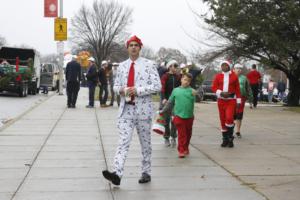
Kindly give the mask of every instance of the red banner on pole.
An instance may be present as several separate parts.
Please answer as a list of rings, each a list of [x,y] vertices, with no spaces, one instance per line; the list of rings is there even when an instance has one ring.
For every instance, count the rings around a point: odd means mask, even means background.
[[[57,0],[44,0],[44,16],[47,17],[57,17],[58,13],[58,4]]]
[[[16,57],[16,72],[19,72],[19,57]]]

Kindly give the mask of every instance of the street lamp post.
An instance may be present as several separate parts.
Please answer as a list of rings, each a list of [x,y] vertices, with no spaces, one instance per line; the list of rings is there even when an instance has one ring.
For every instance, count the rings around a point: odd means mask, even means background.
[[[59,71],[59,95],[63,95],[63,72],[64,56],[64,42],[62,41],[58,41],[57,44],[58,53],[59,61],[59,66],[60,64]],[[59,18],[63,18],[63,0],[60,0],[59,3],[59,9],[60,7],[59,14]]]

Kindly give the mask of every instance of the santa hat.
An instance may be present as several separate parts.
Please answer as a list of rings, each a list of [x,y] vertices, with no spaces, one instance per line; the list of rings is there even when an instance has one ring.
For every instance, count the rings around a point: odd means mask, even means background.
[[[223,64],[227,64],[230,68],[231,67],[231,63],[227,60],[223,61],[222,61],[220,65],[221,67]]]
[[[168,61],[166,65],[167,69],[169,69],[169,67],[175,64],[178,64],[176,60],[171,60],[169,61]]]
[[[126,47],[128,48],[129,44],[134,41],[137,42],[140,46],[141,48],[143,45],[140,39],[141,38],[138,38],[135,34],[134,36],[130,37],[126,43]]]
[[[159,114],[159,115],[152,127],[152,129],[154,132],[159,134],[160,135],[164,135],[165,131],[165,126],[166,122],[163,116],[163,114]]]

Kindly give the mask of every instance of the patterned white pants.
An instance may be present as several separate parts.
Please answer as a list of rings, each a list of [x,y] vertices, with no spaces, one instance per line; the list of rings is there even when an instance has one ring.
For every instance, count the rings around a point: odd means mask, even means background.
[[[130,144],[134,130],[134,127],[136,127],[137,132],[141,146],[142,156],[142,173],[146,173],[150,175],[151,171],[151,156],[152,152],[151,139],[151,120],[139,120],[133,117],[135,119],[129,119],[119,118],[117,124],[118,130],[120,136],[116,153],[114,159],[114,170],[118,176],[122,177],[124,169],[125,162],[129,150]]]

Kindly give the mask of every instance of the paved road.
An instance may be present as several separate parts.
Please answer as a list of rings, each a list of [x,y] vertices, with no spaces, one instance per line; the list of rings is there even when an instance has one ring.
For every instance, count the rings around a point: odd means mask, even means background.
[[[16,94],[10,93],[0,93],[0,128],[4,125],[15,119],[20,115],[26,111],[47,99],[50,96],[54,93],[50,91],[48,95],[42,94],[33,95],[29,95],[26,97],[19,98]]]
[[[142,185],[137,183],[140,173],[140,148],[136,135],[133,139],[120,189],[113,187],[102,178],[101,171],[106,168],[111,168],[112,161],[118,137],[115,124],[117,107],[89,109],[84,108],[87,100],[87,90],[81,89],[77,109],[65,109],[66,96],[54,96],[38,106],[0,133],[0,200],[41,200],[50,199],[71,200],[128,199],[176,199],[204,199],[227,200],[238,199],[249,200],[272,199],[300,199],[300,193],[298,189],[300,184],[300,159],[299,152],[300,148],[299,123],[300,115],[285,111],[279,107],[260,107],[256,110],[251,111],[247,109],[242,133],[244,137],[236,142],[236,147],[232,149],[223,149],[219,148],[220,138],[217,122],[216,106],[212,104],[196,104],[196,119],[193,132],[191,154],[187,159],[178,159],[176,149],[164,147],[161,136],[153,134],[153,179],[150,184]]]

